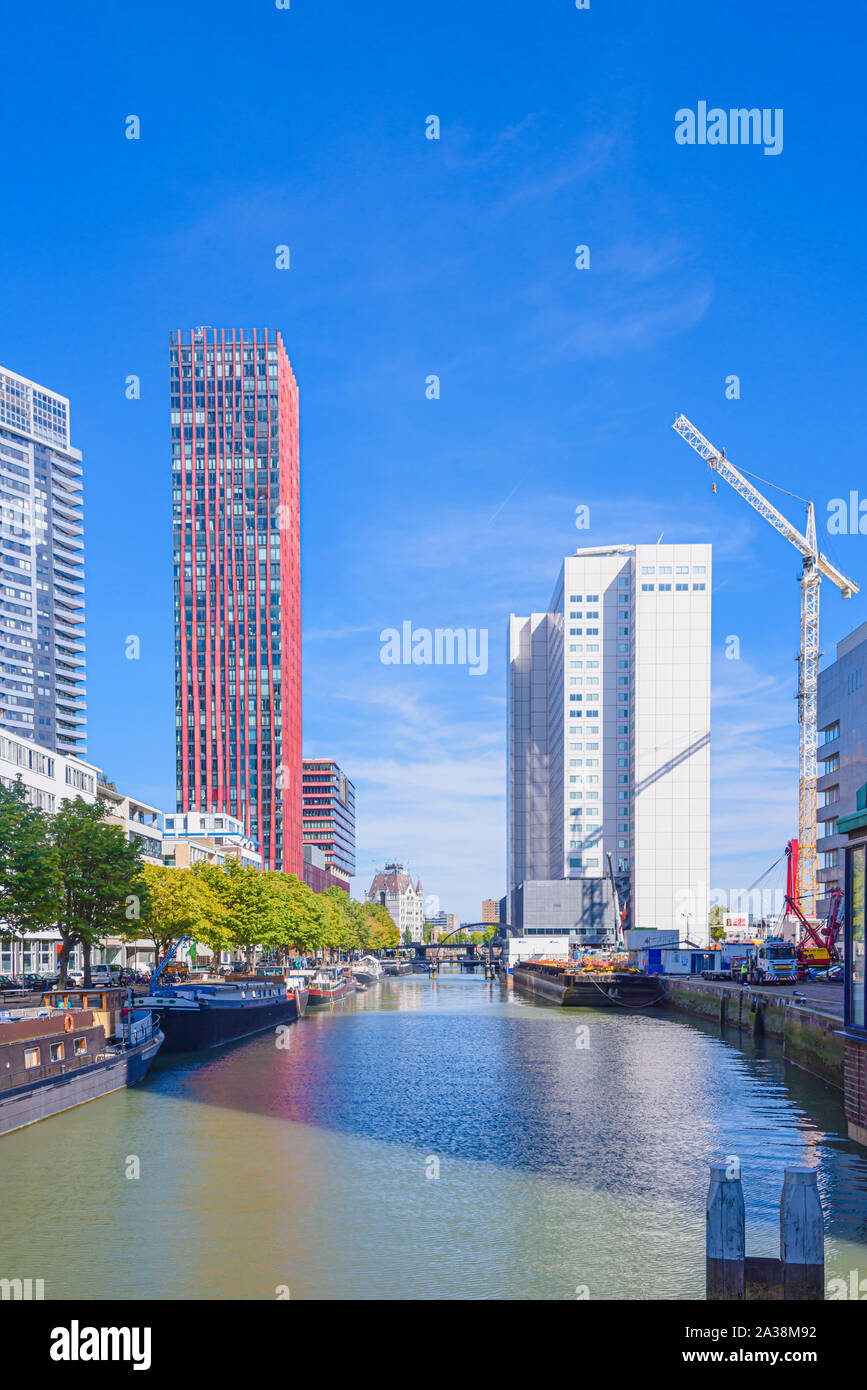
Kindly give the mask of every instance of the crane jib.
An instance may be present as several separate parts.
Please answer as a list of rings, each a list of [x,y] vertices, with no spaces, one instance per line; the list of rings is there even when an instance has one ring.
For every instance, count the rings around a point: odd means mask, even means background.
[[[817,732],[817,711],[819,644],[819,593],[822,576],[830,579],[847,599],[858,592],[858,585],[840,572],[817,548],[814,504],[808,501],[806,535],[801,534],[788,520],[727,458],[724,451],[717,450],[681,413],[676,417],[673,427],[710,466],[762,516],[802,554],[803,568],[799,581],[801,592],[798,705],[799,709],[799,834],[801,851],[798,866],[798,886],[801,909],[808,916],[813,916],[819,887],[816,836]]]

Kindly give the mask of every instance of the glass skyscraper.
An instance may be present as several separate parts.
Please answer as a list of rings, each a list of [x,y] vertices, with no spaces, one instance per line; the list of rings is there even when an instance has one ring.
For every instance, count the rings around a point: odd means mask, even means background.
[[[301,678],[298,388],[281,336],[270,331],[195,329],[170,334],[170,357],[175,635],[177,810],[227,813],[242,821],[248,835],[262,846],[263,866],[302,875],[301,790]]]
[[[49,749],[66,754],[84,754],[86,746],[82,471],[80,451],[70,445],[68,399],[9,370],[0,368],[0,699],[0,724]]]

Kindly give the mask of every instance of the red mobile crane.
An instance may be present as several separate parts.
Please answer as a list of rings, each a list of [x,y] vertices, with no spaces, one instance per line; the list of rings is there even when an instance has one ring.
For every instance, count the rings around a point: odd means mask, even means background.
[[[805,936],[797,945],[799,979],[804,979],[809,968],[823,967],[840,962],[840,955],[837,945],[843,923],[842,905],[843,895],[838,887],[830,892],[831,906],[823,927],[816,927],[802,912],[797,897],[799,842],[793,838],[786,846],[787,868],[787,883],[784,913],[794,915],[801,924]],[[806,943],[812,941],[812,947]]]

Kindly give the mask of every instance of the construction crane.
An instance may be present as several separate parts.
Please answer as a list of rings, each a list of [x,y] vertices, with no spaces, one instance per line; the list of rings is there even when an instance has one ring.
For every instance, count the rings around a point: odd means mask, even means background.
[[[801,911],[809,918],[815,914],[817,889],[816,814],[817,751],[817,704],[819,651],[819,595],[822,576],[827,577],[839,588],[845,599],[859,593],[859,586],[844,575],[817,549],[814,503],[807,500],[806,536],[794,526],[728,460],[724,449],[719,452],[681,413],[672,425],[675,431],[772,526],[800,551],[802,557],[798,700],[799,742],[799,833],[798,894]]]
[[[612,890],[613,903],[615,915],[615,949],[619,951],[624,948],[624,939],[623,930],[626,913],[626,903],[621,906],[613,869],[613,862],[611,852],[606,853],[608,869]]]

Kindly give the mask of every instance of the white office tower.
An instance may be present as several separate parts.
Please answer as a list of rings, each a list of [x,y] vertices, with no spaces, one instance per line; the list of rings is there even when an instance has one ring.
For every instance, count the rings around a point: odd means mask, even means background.
[[[606,875],[609,852],[631,927],[677,929],[682,937],[706,942],[708,929],[711,546],[663,544],[585,548],[566,558],[548,611],[510,619],[508,846],[509,894],[530,880],[597,880]]]
[[[86,744],[82,479],[81,453],[69,443],[69,406],[68,399],[0,367],[0,690],[0,724],[49,749],[66,754],[84,754]]]

